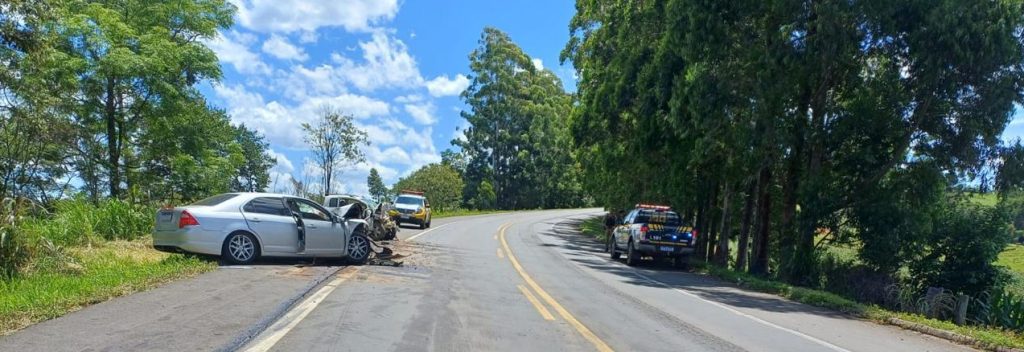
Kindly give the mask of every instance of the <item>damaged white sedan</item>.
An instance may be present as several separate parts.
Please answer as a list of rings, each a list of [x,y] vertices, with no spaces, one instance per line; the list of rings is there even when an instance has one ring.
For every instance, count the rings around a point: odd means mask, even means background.
[[[226,193],[207,198],[186,206],[160,209],[156,215],[156,223],[153,235],[154,249],[170,252],[185,252],[220,256],[226,261],[236,264],[248,264],[260,257],[345,258],[357,264],[365,263],[371,251],[366,223],[362,221],[347,221],[358,219],[361,214],[334,214],[315,202],[304,198],[280,194],[264,193]]]

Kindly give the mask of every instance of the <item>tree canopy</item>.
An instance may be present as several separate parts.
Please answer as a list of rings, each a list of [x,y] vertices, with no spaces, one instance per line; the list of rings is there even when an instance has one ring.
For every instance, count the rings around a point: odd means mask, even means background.
[[[995,149],[1024,86],[1024,14],[1020,1],[858,2],[813,2],[790,0],[753,2],[683,1],[618,2],[579,0],[562,59],[572,61],[579,75],[577,103],[570,126],[582,166],[584,186],[599,204],[621,208],[637,201],[665,202],[680,209],[705,232],[699,255],[726,263],[739,204],[753,204],[740,221],[754,223],[743,231],[754,231],[752,272],[775,270],[790,282],[807,283],[819,259],[819,234],[860,236],[866,247],[863,258],[877,269],[890,272],[916,259],[922,247],[929,253],[943,214],[953,202],[945,190],[979,170],[983,156]],[[996,234],[980,235],[994,243],[1003,240]]]
[[[535,67],[530,58],[503,31],[487,27],[479,39],[479,47],[470,54],[471,83],[461,96],[470,109],[461,113],[469,124],[464,140],[456,139],[451,142],[462,148],[467,160],[465,170],[467,200],[475,199],[484,181],[494,189],[496,207],[504,209],[575,206],[582,204],[582,192],[577,179],[579,167],[572,153],[571,140],[568,134],[568,120],[573,98],[563,90],[561,82],[551,71]],[[455,162],[455,154],[449,154],[448,162]]]

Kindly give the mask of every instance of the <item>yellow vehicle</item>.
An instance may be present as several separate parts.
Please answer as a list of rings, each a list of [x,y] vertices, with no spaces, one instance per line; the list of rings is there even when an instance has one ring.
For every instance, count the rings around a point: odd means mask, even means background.
[[[421,191],[402,190],[396,198],[394,202],[394,208],[388,213],[391,217],[399,226],[403,223],[410,223],[417,224],[421,229],[430,228],[432,217],[429,202]]]

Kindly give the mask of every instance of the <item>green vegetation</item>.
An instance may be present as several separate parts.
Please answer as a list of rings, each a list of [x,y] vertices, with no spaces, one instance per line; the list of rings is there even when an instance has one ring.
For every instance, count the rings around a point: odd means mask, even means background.
[[[580,166],[574,157],[569,126],[569,116],[573,101],[572,96],[564,91],[561,81],[552,71],[534,66],[530,58],[506,33],[488,26],[481,36],[478,47],[470,55],[471,84],[461,95],[469,109],[461,113],[470,126],[464,130],[465,138],[451,141],[462,150],[460,157],[449,154],[447,160],[460,160],[453,163],[464,177],[465,183],[463,194],[466,205],[471,208],[526,209],[575,207],[584,204],[584,197],[578,179]]]
[[[888,289],[898,286],[916,299],[934,287],[979,298],[996,296],[1009,282],[994,262],[1013,235],[1009,227],[1019,209],[1012,196],[1024,189],[1024,145],[1002,145],[999,139],[1016,104],[1024,101],[1020,88],[1024,82],[1023,3],[953,0],[925,3],[891,2],[878,6],[855,3],[809,3],[797,1],[742,3],[676,1],[611,3],[579,0],[562,60],[571,60],[579,76],[577,97],[569,127],[582,172],[583,187],[599,206],[620,210],[640,201],[671,205],[700,230],[696,260],[809,289],[820,289],[870,303],[884,303]],[[974,197],[963,193],[979,174],[997,174],[978,189],[995,189],[998,195]],[[959,99],[968,90],[975,99]]]
[[[978,205],[990,207],[994,207],[998,205],[999,201],[997,194],[992,192],[987,193],[968,193],[967,196],[970,202],[970,203]]]
[[[176,254],[168,254],[154,251],[147,240],[132,241],[110,241],[91,247],[78,247],[66,250],[59,264],[42,260],[26,274],[13,279],[0,281],[0,335],[12,332],[39,321],[57,317],[89,304],[105,301],[112,298],[151,288],[165,282],[191,276],[215,269],[217,263]]]
[[[463,180],[459,173],[449,165],[443,164],[429,164],[416,171],[395,183],[392,192],[396,194],[403,190],[422,191],[429,201],[434,212],[442,212],[459,209],[462,201]]]
[[[391,192],[387,188],[384,183],[376,168],[371,168],[367,178],[368,192],[372,198],[378,201],[387,201]]]
[[[451,210],[441,211],[437,211],[432,214],[432,217],[436,219],[449,217],[462,216],[482,215],[491,214],[502,213],[507,211],[497,210],[490,210],[468,209],[453,209]]]
[[[585,219],[580,225],[579,224],[581,233],[595,238],[602,241],[606,240],[606,233],[604,227],[603,218],[599,217]]]
[[[83,198],[56,202],[54,213],[29,216],[23,214],[41,210],[7,201],[0,216],[9,221],[0,227],[0,238],[4,239],[0,246],[0,289],[0,334],[5,334],[39,321],[55,317],[77,309],[82,306],[153,287],[167,281],[190,276],[217,268],[215,262],[154,251],[148,238],[153,222],[153,211],[145,207],[133,206],[126,202],[117,200],[104,200],[97,206]]]

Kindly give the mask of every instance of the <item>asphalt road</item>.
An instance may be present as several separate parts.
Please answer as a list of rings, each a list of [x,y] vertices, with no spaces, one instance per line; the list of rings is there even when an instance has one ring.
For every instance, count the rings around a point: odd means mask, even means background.
[[[403,229],[395,252],[404,256],[402,267],[340,267],[333,263],[302,263],[291,261],[274,261],[246,267],[224,268],[209,274],[96,305],[0,339],[0,351],[215,350],[230,347],[256,330],[263,330],[241,349],[255,351],[668,351],[959,351],[971,349],[925,335],[872,323],[767,295],[742,291],[716,280],[653,264],[632,268],[606,257],[600,244],[575,233],[573,223],[601,212],[597,209],[522,212],[434,220],[432,230]],[[308,294],[289,308],[286,301],[308,290]],[[320,285],[310,286],[315,277],[325,279]]]

